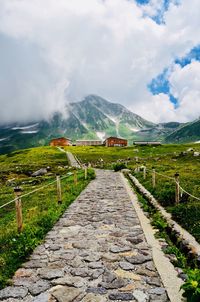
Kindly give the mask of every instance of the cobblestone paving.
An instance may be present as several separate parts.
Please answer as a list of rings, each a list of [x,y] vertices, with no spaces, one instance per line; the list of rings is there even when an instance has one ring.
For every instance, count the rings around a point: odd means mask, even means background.
[[[66,302],[77,301],[90,302],[121,301],[132,301],[145,302],[149,301],[160,302],[169,301],[165,290],[152,260],[151,250],[146,242],[139,222],[121,178],[120,174],[109,171],[98,170],[96,179],[89,184],[79,197],[68,209],[63,216],[46,237],[45,242],[36,249],[28,262],[23,265],[16,273],[13,280],[13,285],[0,291],[0,300],[11,302],[23,301],[28,302]]]
[[[71,166],[76,168],[80,168],[80,164],[78,163],[74,156],[71,152],[66,152],[66,155]]]

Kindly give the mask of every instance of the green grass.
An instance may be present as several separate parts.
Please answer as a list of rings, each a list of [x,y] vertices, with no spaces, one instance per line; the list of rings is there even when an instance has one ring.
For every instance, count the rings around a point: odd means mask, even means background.
[[[195,151],[200,151],[200,144],[186,144],[184,145],[165,145],[157,147],[153,147],[147,146],[143,147],[135,146],[123,148],[115,147],[114,148],[98,147],[67,147],[66,149],[72,152],[84,163],[90,162],[93,166],[99,168],[112,169],[117,162],[126,164],[143,184],[159,201],[167,210],[171,212],[175,220],[176,220],[200,241],[200,223],[199,219],[200,209],[200,202],[188,197],[183,194],[180,205],[174,205],[175,197],[175,186],[173,181],[159,176],[156,179],[156,188],[152,188],[151,170],[153,165],[157,172],[173,177],[176,172],[180,172],[180,183],[185,189],[195,196],[200,197],[200,187],[199,183],[200,175],[200,157],[194,157],[192,152],[182,153],[193,147]],[[55,186],[48,187],[48,190],[38,192],[31,198],[25,198],[23,202],[24,230],[22,234],[18,235],[16,229],[15,214],[14,205],[8,206],[6,210],[0,210],[0,285],[4,286],[17,268],[28,256],[37,244],[41,242],[45,234],[54,224],[67,207],[76,197],[93,176],[92,171],[89,174],[89,179],[85,182],[82,171],[79,174],[79,184],[74,188],[72,177],[63,182],[63,205],[57,206],[56,191]],[[13,185],[20,185],[24,188],[24,193],[28,192],[55,179],[55,173],[65,174],[70,171],[66,166],[68,165],[65,154],[55,148],[45,147],[24,150],[7,155],[0,156],[0,205],[3,204],[13,198],[13,187],[8,185],[8,180],[13,179]],[[30,173],[44,167],[49,167],[49,173],[44,177],[40,177],[36,178],[30,177]],[[142,167],[141,166],[145,165],[149,171],[145,181],[142,172],[135,174],[134,170],[137,166]],[[154,215],[154,224],[161,229],[165,229],[165,223],[161,218]]]
[[[200,177],[200,157],[194,157],[192,152],[183,153],[191,148],[195,151],[200,152],[200,144],[185,144],[181,145],[164,145],[155,147],[151,146],[135,146],[122,148],[118,147],[108,148],[100,146],[98,147],[67,147],[71,152],[75,153],[78,158],[83,162],[91,162],[94,167],[100,167],[112,170],[117,162],[124,162],[133,172],[136,167],[142,167],[144,164],[147,168],[147,177],[145,181],[143,178],[143,172],[133,173],[140,181],[158,200],[169,211],[172,213],[174,219],[190,232],[200,243],[200,222],[199,218],[200,208],[200,201],[197,201],[185,194],[182,195],[180,204],[175,206],[175,185],[174,181],[160,176],[156,176],[156,188],[152,188],[152,167],[155,167],[156,171],[172,178],[177,171],[180,175],[180,183],[183,188],[191,194],[200,198],[200,185],[199,181]]]
[[[166,220],[162,217],[161,213],[156,210],[150,202],[138,193],[137,192],[138,199],[144,212],[148,213],[148,218],[150,219],[151,225],[156,229],[155,238],[164,238],[167,245],[163,250],[165,254],[174,255],[171,261],[175,267],[181,268],[185,274],[186,274],[187,278],[184,283],[181,287],[183,290],[183,297],[187,297],[186,298],[188,302],[196,302],[200,301],[200,270],[195,260],[191,259],[183,248],[181,243],[168,225]]]
[[[184,269],[190,269],[191,265],[195,267],[195,263],[191,263],[191,262],[181,250],[177,243],[177,239],[174,235],[171,229],[168,225],[166,220],[163,217],[159,211],[146,199],[138,193],[137,192],[138,199],[142,208],[144,212],[148,213],[148,217],[149,217],[151,224],[156,230],[155,237],[157,238],[161,238],[165,239],[165,240],[168,245],[169,246],[163,250],[167,254],[173,254],[176,256],[176,260],[173,261],[174,266]]]
[[[66,155],[55,148],[45,147],[24,150],[7,155],[0,156],[0,163],[1,175],[0,206],[13,199],[13,186],[20,185],[23,189],[23,194],[34,190],[55,180],[55,174],[59,173],[61,177],[68,175],[61,183],[62,187],[62,204],[58,205],[57,198],[56,182],[53,184],[37,192],[26,197],[22,198],[23,220],[23,232],[18,234],[15,215],[15,204],[12,203],[0,210],[0,289],[9,284],[9,280],[18,267],[24,262],[36,246],[41,243],[46,233],[49,231],[65,210],[75,199],[81,192],[92,178],[94,178],[94,171],[90,169],[88,172],[88,180],[84,179],[84,171],[78,170],[78,184],[74,185],[73,175],[69,174],[74,172],[68,166]],[[35,178],[30,176],[30,174],[40,168],[49,166],[49,171],[47,175]],[[14,179],[13,184],[8,186],[8,179]]]

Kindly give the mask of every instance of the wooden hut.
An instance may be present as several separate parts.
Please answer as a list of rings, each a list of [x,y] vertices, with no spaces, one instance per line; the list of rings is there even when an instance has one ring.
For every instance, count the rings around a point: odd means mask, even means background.
[[[128,142],[126,139],[115,137],[109,137],[104,141],[104,145],[107,147],[115,147],[115,146],[119,147],[123,147],[127,146]]]
[[[71,146],[72,144],[71,140],[67,138],[61,137],[60,138],[56,138],[51,140],[50,142],[50,146]]]

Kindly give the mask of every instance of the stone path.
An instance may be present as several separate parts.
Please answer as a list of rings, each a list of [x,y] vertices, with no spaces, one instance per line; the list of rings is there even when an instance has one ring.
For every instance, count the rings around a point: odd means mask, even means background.
[[[70,152],[66,152],[67,157],[69,162],[71,166],[76,168],[80,168],[80,164],[78,162],[75,158],[73,154]]]
[[[57,147],[58,150],[66,154],[68,161],[70,166],[76,168],[81,168],[81,166],[77,159],[75,157],[71,152],[67,151],[66,151],[62,148],[61,147]]]
[[[132,301],[145,302],[149,301],[160,302],[169,301],[165,290],[152,260],[151,251],[146,241],[138,219],[120,174],[109,171],[98,170],[96,179],[92,181],[65,213],[46,237],[45,242],[36,249],[28,262],[24,264],[22,268],[17,271],[13,280],[13,285],[0,291],[0,300],[11,302],[17,302],[21,301],[28,302],[79,302]]]

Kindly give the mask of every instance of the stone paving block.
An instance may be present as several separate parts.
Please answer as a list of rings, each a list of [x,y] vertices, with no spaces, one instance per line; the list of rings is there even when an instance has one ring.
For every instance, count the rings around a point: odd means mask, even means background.
[[[170,302],[153,262],[150,248],[146,241],[140,224],[120,175],[111,171],[96,170],[97,176],[70,206],[61,218],[47,235],[43,244],[36,248],[32,256],[16,273],[13,281],[16,286],[11,286],[0,291],[0,300],[7,302],[77,302],[136,301],[140,302],[153,301]]]

